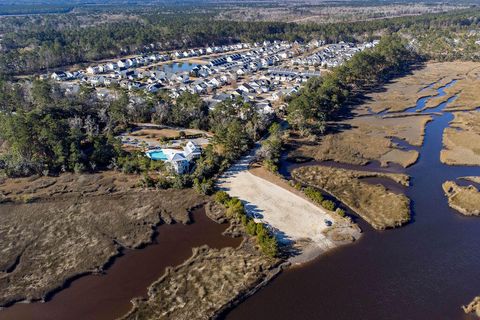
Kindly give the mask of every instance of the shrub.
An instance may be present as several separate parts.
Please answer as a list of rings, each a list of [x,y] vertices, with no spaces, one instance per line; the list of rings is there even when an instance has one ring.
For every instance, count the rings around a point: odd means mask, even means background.
[[[73,169],[76,174],[82,173],[86,171],[86,168],[84,164],[82,163],[75,163],[74,168],[75,169]]]
[[[269,171],[275,173],[277,173],[279,169],[278,166],[273,160],[269,159],[265,159],[264,161],[263,159],[263,166]]]
[[[265,255],[272,257],[276,257],[278,254],[278,243],[275,237],[273,236],[267,236],[269,235],[262,237],[262,239],[259,243],[260,248]]]
[[[335,213],[342,217],[345,217],[346,215],[344,210],[340,208],[337,208],[335,211]]]
[[[241,201],[237,198],[232,198],[232,199],[228,201],[226,206],[227,208],[226,213],[227,217],[234,218],[239,218],[244,215],[245,215],[245,210],[243,205]]]
[[[191,185],[191,181],[190,181],[188,176],[186,175],[182,175],[176,174],[178,175],[175,175],[173,180],[172,187],[178,189],[183,189],[188,187]]]
[[[224,191],[217,191],[215,194],[215,201],[220,204],[224,205],[230,200],[230,196]]]
[[[210,179],[203,178],[201,182],[198,178],[195,178],[194,181],[194,187],[197,192],[204,195],[209,195],[213,192],[214,184],[212,180]]]
[[[333,201],[329,200],[323,200],[321,204],[323,208],[327,209],[325,210],[334,211],[335,209],[335,203]]]
[[[246,227],[251,220],[246,216],[248,215],[243,215],[241,219],[241,221],[242,225]]]
[[[144,172],[142,177],[141,184],[142,186],[147,188],[151,188],[156,186],[156,182],[155,179],[154,179],[147,174],[149,173]]]
[[[159,179],[158,180],[156,186],[159,189],[168,189],[172,187],[172,183],[167,179],[165,178],[161,178]]]
[[[258,223],[256,227],[256,235],[262,238],[267,235],[268,235],[268,232],[264,225],[262,223]]]
[[[308,187],[304,189],[304,192],[307,197],[314,202],[321,205],[324,200],[323,196],[320,191],[319,191],[312,187]]]
[[[253,219],[252,219],[247,223],[246,230],[247,234],[254,236],[256,233],[256,227],[257,225]]]

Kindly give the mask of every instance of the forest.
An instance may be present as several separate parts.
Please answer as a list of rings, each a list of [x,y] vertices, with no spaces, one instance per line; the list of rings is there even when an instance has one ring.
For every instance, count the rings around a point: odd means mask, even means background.
[[[213,146],[206,149],[192,174],[170,180],[154,181],[163,187],[187,187],[196,183],[199,189],[210,192],[213,187],[210,180],[216,173],[228,167],[230,163],[247,151],[252,144],[265,131],[271,119],[258,114],[254,106],[241,100],[226,100],[211,111],[199,96],[186,92],[174,101],[164,92],[156,94],[132,94],[120,88],[113,95],[114,99],[106,101],[98,98],[93,88],[84,87],[76,94],[68,94],[56,84],[49,81],[37,80],[32,83],[27,82],[17,83],[0,81],[0,168],[8,176],[28,176],[34,174],[57,174],[63,172],[92,172],[105,169],[116,169],[129,173],[141,173],[148,174],[148,170],[162,170],[162,166],[148,159],[141,153],[129,153],[124,151],[117,138],[118,134],[129,130],[138,122],[145,122],[208,130],[214,133]],[[146,183],[153,183],[149,176]]]
[[[476,53],[471,50],[455,50],[456,54],[452,56],[442,56],[442,39],[446,37],[443,43],[452,46],[459,45],[454,40],[457,34],[476,28],[480,22],[480,9],[472,8],[444,13],[347,23],[315,24],[316,23],[301,24],[278,22],[249,22],[217,20],[211,13],[167,13],[154,11],[131,14],[122,13],[114,19],[113,15],[52,15],[37,17],[3,17],[0,33],[2,33],[0,63],[0,75],[7,76],[40,72],[45,72],[51,68],[115,57],[133,53],[140,54],[148,51],[169,50],[182,48],[204,46],[210,44],[224,44],[242,41],[250,42],[264,40],[308,41],[312,39],[324,39],[328,42],[368,40],[385,34],[397,32],[405,35],[406,38],[416,38],[415,46],[435,58],[449,59],[453,58],[478,59]],[[437,35],[439,46],[432,46],[427,35],[433,34]]]

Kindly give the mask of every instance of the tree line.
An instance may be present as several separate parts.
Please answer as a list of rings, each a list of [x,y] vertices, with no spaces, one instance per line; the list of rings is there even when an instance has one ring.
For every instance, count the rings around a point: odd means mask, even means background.
[[[1,28],[4,32],[2,42],[0,60],[0,74],[9,75],[37,72],[56,67],[134,53],[141,53],[147,50],[168,50],[202,46],[209,44],[221,45],[242,41],[248,42],[270,40],[308,41],[312,39],[323,39],[329,42],[365,40],[375,38],[382,32],[390,33],[405,30],[420,35],[424,32],[451,28],[465,30],[478,27],[480,23],[480,10],[476,8],[445,13],[348,23],[314,24],[299,24],[279,22],[249,22],[216,20],[213,15],[197,13],[192,14],[177,12],[168,14],[161,12],[142,12],[129,19],[128,15],[122,20],[108,21],[104,23],[85,23],[83,15],[63,15],[38,17],[28,23],[21,19],[33,19],[19,17],[4,20],[5,24]],[[12,27],[18,25],[22,26],[18,28]]]
[[[383,83],[393,77],[407,71],[413,63],[418,61],[422,58],[409,48],[405,40],[397,35],[390,35],[382,38],[379,44],[375,47],[356,54],[347,62],[322,76],[310,79],[300,91],[288,101],[287,112],[287,118],[291,126],[303,135],[316,134],[322,134],[326,128],[326,122],[342,112],[348,101],[354,98],[358,93]]]
[[[99,99],[94,88],[81,87],[77,93],[68,93],[57,84],[49,81],[37,80],[33,82],[16,83],[0,81],[0,140],[6,150],[0,153],[0,167],[8,176],[22,176],[34,174],[55,174],[66,171],[81,172],[109,168],[116,168],[128,173],[147,173],[166,169],[160,164],[150,160],[141,153],[128,153],[122,150],[117,134],[133,129],[135,122],[151,122],[163,125],[207,130],[214,133],[213,145],[207,148],[197,162],[194,172],[172,180],[146,181],[147,184],[156,184],[160,187],[189,187],[195,184],[204,193],[211,193],[213,185],[210,180],[216,173],[228,167],[231,162],[247,151],[252,144],[266,130],[270,119],[258,113],[255,107],[239,98],[226,100],[210,110],[204,101],[197,95],[186,92],[173,101],[164,91],[157,94],[131,93],[119,88],[113,91],[109,99]]]

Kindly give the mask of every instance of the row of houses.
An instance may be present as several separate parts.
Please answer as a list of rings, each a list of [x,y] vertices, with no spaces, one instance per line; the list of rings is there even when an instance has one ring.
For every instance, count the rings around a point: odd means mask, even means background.
[[[293,60],[293,65],[308,66],[320,67],[325,68],[332,68],[336,67],[340,65],[345,61],[350,59],[353,55],[368,48],[371,48],[378,44],[378,40],[372,42],[368,42],[357,44],[351,43],[341,42],[337,44],[332,44],[328,45],[324,48],[313,54],[305,57],[300,57]]]
[[[221,53],[248,48],[251,46],[245,43],[239,43],[239,44],[220,46],[207,47],[198,49],[190,49],[186,51],[176,51],[170,54],[151,53],[153,54],[121,59],[115,62],[109,62],[105,64],[100,64],[95,66],[91,66],[86,69],[87,74],[99,74],[106,73],[117,70],[121,70],[151,65],[155,63],[168,61],[174,59],[186,58],[219,53]]]
[[[96,87],[118,85],[129,90],[143,90],[152,93],[162,90],[166,90],[174,100],[184,92],[201,95],[213,107],[228,97],[240,96],[254,104],[259,106],[259,112],[268,113],[272,110],[271,103],[297,92],[300,85],[311,78],[321,76],[320,71],[303,71],[290,67],[292,61],[301,63],[305,57],[296,58],[307,50],[315,50],[322,46],[320,51],[307,57],[315,57],[324,61],[329,61],[335,58],[338,64],[349,58],[355,53],[377,44],[375,42],[356,45],[343,42],[322,47],[324,42],[320,41],[313,41],[306,45],[284,41],[265,42],[251,45],[238,44],[226,47],[207,47],[208,52],[227,51],[225,55],[213,58],[208,63],[194,66],[192,69],[180,67],[165,68],[165,66],[152,66],[148,68],[135,68],[153,61],[162,61],[169,58],[162,55],[154,55],[119,60],[116,64],[123,67],[108,66],[108,73],[84,72],[79,70],[76,74],[59,73],[51,74],[57,79],[78,79],[82,82]],[[202,54],[203,51],[188,50],[187,54]],[[247,49],[242,52],[228,53],[229,50],[235,50],[240,48]]]
[[[168,61],[173,59],[184,58],[227,52],[250,48],[252,44],[244,43],[238,43],[238,44],[218,46],[208,46],[204,48],[194,49],[190,49],[186,51],[176,51],[172,53],[155,53],[127,58],[96,65],[90,66],[86,69],[73,72],[65,71],[58,71],[54,72],[49,76],[56,81],[66,81],[80,79],[88,75],[94,75],[107,74],[116,71],[120,71],[144,66],[148,66],[156,63]],[[49,75],[44,75],[40,77],[45,79]]]
[[[288,81],[305,82],[309,79],[313,77],[321,77],[321,71],[302,71],[289,69],[279,68],[272,68],[268,69],[267,73],[271,78],[278,81]]]

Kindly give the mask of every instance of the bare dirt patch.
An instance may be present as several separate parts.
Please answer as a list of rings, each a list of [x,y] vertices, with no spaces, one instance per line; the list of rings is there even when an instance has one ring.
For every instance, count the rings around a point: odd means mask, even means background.
[[[348,170],[336,168],[319,166],[309,166],[296,169],[292,172],[292,176],[298,181],[307,185],[321,189],[329,193],[354,211],[376,229],[383,229],[401,226],[410,220],[410,201],[404,194],[396,194],[388,190],[381,184],[374,185],[361,181],[361,178],[374,177],[388,178],[402,185],[408,185],[408,176],[401,174],[380,173]]]
[[[232,196],[238,197],[244,203],[247,214],[254,218],[256,222],[263,223],[273,230],[274,234],[281,245],[289,250],[293,248],[290,262],[297,264],[303,263],[331,249],[352,241],[360,237],[360,231],[357,226],[347,219],[336,218],[336,214],[318,206],[307,200],[304,196],[292,191],[284,182],[271,176],[267,180],[250,172],[250,165],[255,159],[259,146],[248,155],[244,157],[223,174],[218,180],[218,187],[224,190]],[[328,226],[324,220],[332,221],[332,225]]]
[[[440,158],[443,163],[451,165],[480,165],[480,112],[471,111],[473,112],[461,112],[455,113],[455,117],[449,127],[445,128],[443,135],[443,149],[441,152]]]
[[[446,181],[442,186],[445,193],[448,199],[449,206],[454,209],[463,214],[469,216],[473,215],[478,216],[480,215],[480,193],[478,189],[471,185],[465,187],[457,185],[454,181]]]
[[[0,192],[3,202],[0,206],[0,246],[2,253],[0,257],[0,305],[7,305],[16,301],[30,301],[44,299],[48,293],[62,287],[68,279],[82,274],[100,272],[108,261],[117,254],[121,248],[136,248],[150,242],[156,225],[176,221],[185,223],[189,221],[188,210],[205,202],[206,198],[199,196],[192,190],[168,190],[164,191],[144,190],[136,187],[137,177],[129,176],[114,172],[107,172],[93,175],[78,175],[68,174],[57,177],[45,177],[30,179],[9,179],[0,184]]]

